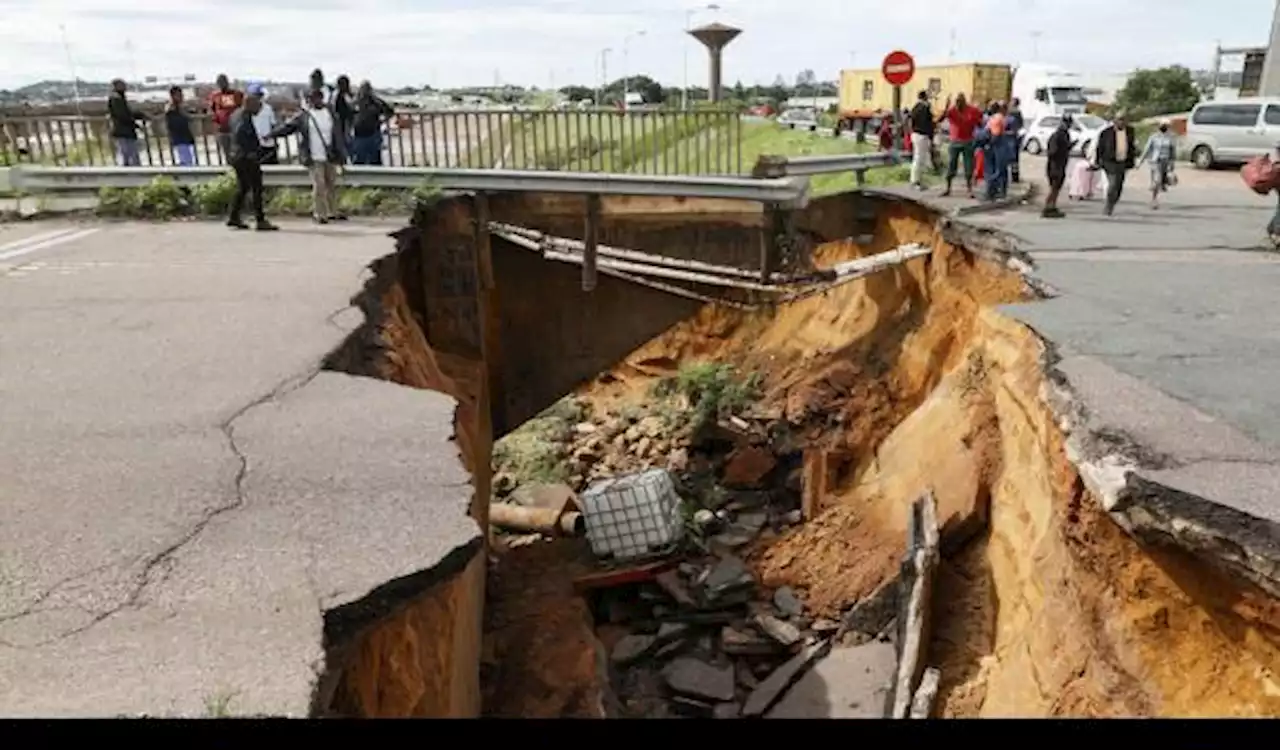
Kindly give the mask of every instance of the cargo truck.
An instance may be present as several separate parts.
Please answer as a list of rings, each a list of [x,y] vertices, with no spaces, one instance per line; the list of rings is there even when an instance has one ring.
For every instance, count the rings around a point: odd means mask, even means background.
[[[1011,94],[1012,70],[1010,65],[977,63],[961,63],[944,65],[917,67],[912,81],[902,88],[902,108],[911,108],[921,90],[927,91],[936,116],[940,116],[947,99],[963,92],[971,102],[980,105],[989,101],[1008,100]],[[865,131],[867,123],[891,112],[893,105],[893,88],[885,81],[880,68],[842,70],[840,78],[839,116],[837,130],[852,130]]]

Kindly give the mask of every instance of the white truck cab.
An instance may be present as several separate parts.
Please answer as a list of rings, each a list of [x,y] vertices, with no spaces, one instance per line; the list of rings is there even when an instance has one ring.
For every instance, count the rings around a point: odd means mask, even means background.
[[[1085,113],[1086,99],[1083,93],[1084,83],[1082,77],[1059,66],[1033,63],[1020,65],[1013,71],[1012,96],[1020,100],[1021,108],[1027,122],[1031,122],[1043,116],[1069,114],[1080,115]]]

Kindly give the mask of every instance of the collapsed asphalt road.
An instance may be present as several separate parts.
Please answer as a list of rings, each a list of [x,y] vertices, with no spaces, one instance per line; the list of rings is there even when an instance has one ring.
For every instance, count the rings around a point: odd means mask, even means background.
[[[309,715],[325,669],[326,614],[385,583],[430,567],[456,548],[478,540],[478,528],[465,515],[471,487],[451,442],[453,399],[320,370],[321,360],[362,318],[346,304],[369,260],[387,251],[386,227],[368,226],[321,232],[293,223],[274,235],[230,234],[220,224],[92,224],[90,233],[59,243],[36,239],[65,227],[42,222],[0,227],[0,240],[10,258],[0,262],[0,572],[0,714],[8,716],[214,715],[237,714]]]

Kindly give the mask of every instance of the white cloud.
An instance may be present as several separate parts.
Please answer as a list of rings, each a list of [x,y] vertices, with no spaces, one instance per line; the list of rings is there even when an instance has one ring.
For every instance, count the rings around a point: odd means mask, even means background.
[[[71,64],[62,43],[62,26],[78,73],[88,79],[194,73],[204,80],[223,70],[234,76],[300,80],[315,66],[388,85],[489,83],[495,79],[537,85],[595,81],[600,49],[610,46],[609,75],[623,73],[622,39],[631,31],[647,31],[630,42],[629,68],[675,84],[682,81],[686,58],[691,80],[705,79],[705,53],[682,33],[686,10],[700,4],[683,0],[429,0],[161,0],[0,0],[0,87],[12,87],[44,78],[68,78]],[[921,64],[946,60],[955,30],[958,58],[1012,63],[1031,57],[1032,31],[1040,31],[1040,57],[1085,70],[1105,71],[1171,63],[1208,66],[1215,40],[1230,45],[1265,44],[1274,0],[1235,0],[1214,4],[1201,0],[1074,0],[1070,3],[1028,0],[725,0],[720,11],[700,11],[696,21],[722,20],[745,30],[725,51],[726,80],[766,81],[810,67],[825,79],[850,63],[869,68],[895,47],[909,50]]]

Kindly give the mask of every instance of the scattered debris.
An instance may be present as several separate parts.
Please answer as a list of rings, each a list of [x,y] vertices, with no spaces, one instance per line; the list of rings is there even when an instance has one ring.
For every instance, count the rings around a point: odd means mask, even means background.
[[[771,473],[778,463],[772,451],[764,447],[756,446],[747,446],[735,450],[729,457],[723,471],[722,483],[728,488],[755,488],[760,486],[765,477]]]
[[[623,568],[611,569],[585,575],[574,579],[574,590],[580,593],[593,589],[617,587],[626,584],[654,580],[658,574],[673,567],[675,563],[668,560],[662,560]]]
[[[518,532],[543,534],[547,536],[580,536],[587,530],[582,513],[537,507],[524,507],[509,503],[495,503],[490,506],[490,523],[501,529]]]
[[[831,641],[823,640],[807,646],[798,654],[772,672],[751,692],[742,709],[742,715],[746,717],[762,716],[799,677],[812,662],[826,654],[831,649]]]
[[[784,586],[774,591],[773,600],[774,605],[781,612],[788,617],[797,617],[803,614],[804,610],[804,605],[790,587]]]
[[[801,631],[794,625],[767,614],[758,614],[752,618],[752,623],[776,641],[785,646],[790,646],[799,642],[803,637]]]
[[[893,680],[897,662],[895,647],[891,643],[874,641],[854,648],[834,648],[804,673],[767,714],[765,718],[884,718],[887,697]]]
[[[620,665],[625,665],[633,662],[653,649],[658,640],[655,636],[639,634],[630,634],[623,637],[615,646],[611,654],[611,658],[614,663]]]
[[[730,663],[712,664],[697,657],[678,657],[671,662],[661,671],[667,686],[678,695],[720,702],[732,701],[736,694],[734,666]]]
[[[910,719],[926,719],[931,718],[938,694],[941,676],[940,669],[929,667],[924,673],[912,701]]]

